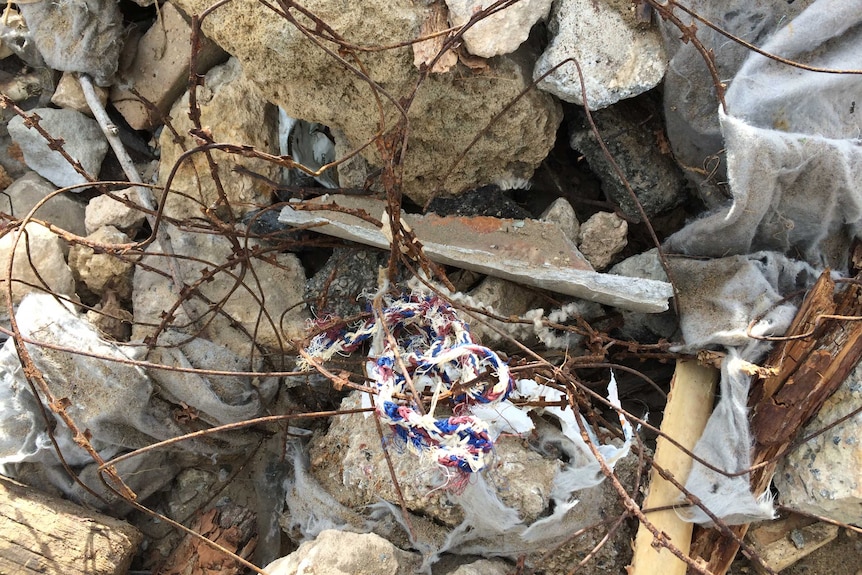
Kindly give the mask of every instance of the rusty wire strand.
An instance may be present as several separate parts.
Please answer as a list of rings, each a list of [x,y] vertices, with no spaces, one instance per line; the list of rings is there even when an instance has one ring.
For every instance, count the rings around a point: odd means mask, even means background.
[[[340,38],[318,18],[297,3],[284,0],[278,3],[281,9],[261,0],[261,3],[280,16],[287,19],[311,40],[333,57],[342,62],[342,66],[368,83],[378,101],[378,108],[381,116],[378,133],[361,147],[352,151],[351,155],[359,154],[363,149],[375,144],[379,146],[389,171],[388,175],[387,198],[389,203],[390,223],[394,232],[392,251],[390,261],[397,259],[405,263],[409,261],[408,257],[400,253],[400,246],[410,246],[405,230],[400,224],[400,172],[403,168],[403,156],[410,134],[407,116],[409,105],[401,107],[400,101],[388,94],[369,78],[363,70],[362,61],[352,52],[366,52],[397,48],[436,37],[447,35],[447,41],[437,57],[457,44],[465,30],[492,13],[504,9],[519,0],[500,0],[470,21],[466,26],[457,29],[452,28],[411,40],[402,44],[388,46],[366,47],[353,45]],[[526,370],[532,369],[547,373],[557,387],[562,386],[568,390],[569,404],[572,409],[577,409],[577,404],[581,401],[593,401],[607,405],[605,398],[595,393],[577,379],[571,370],[605,368],[626,370],[645,381],[663,393],[660,387],[647,376],[632,368],[621,366],[610,361],[578,361],[567,362],[566,367],[570,370],[567,374],[558,366],[552,364],[534,352],[506,335],[509,340],[514,342],[525,357],[532,357],[534,361],[516,368]],[[216,169],[216,164],[209,152],[218,150],[235,155],[261,158],[272,163],[317,175],[349,158],[344,157],[316,171],[310,170],[293,162],[289,157],[269,155],[247,147],[215,143],[201,127],[198,116],[197,129],[194,134],[203,145],[185,152],[173,167],[166,186],[165,194],[177,192],[170,191],[170,182],[178,166],[194,154],[203,153],[208,156],[211,177],[218,190],[221,203],[229,204]],[[251,263],[255,258],[262,258],[266,253],[248,249],[248,233],[241,242],[239,236],[233,234],[234,224],[230,216],[227,222],[223,222],[213,213],[208,213],[205,218],[213,228],[212,233],[226,236],[233,242],[234,252],[229,262],[216,265],[206,261],[209,276],[228,274],[235,280],[234,289],[243,289],[254,291],[242,282],[247,268],[256,286],[260,287],[260,281],[254,277],[256,273]],[[368,410],[335,411],[277,415],[216,427],[153,444],[141,450],[125,454],[119,458],[100,464],[100,471],[108,472],[109,483],[115,480],[110,474],[111,466],[119,462],[141,454],[148,450],[164,448],[175,443],[205,435],[237,429],[269,422],[319,417],[331,417],[339,414],[363,412]],[[71,235],[55,228],[49,228],[69,242],[80,243],[107,253],[113,253],[119,257],[133,258],[136,250],[140,250],[154,240],[161,221],[168,221],[162,213],[165,203],[164,198],[157,211],[148,214],[156,218],[150,238],[142,242],[137,242],[126,245],[104,245]],[[595,335],[605,343],[599,349],[607,356],[612,356],[612,346],[626,347],[636,353],[639,349],[642,353],[647,348],[633,342],[620,342],[587,326],[565,326],[545,321],[545,325],[551,328],[575,332],[585,336]],[[169,367],[148,362],[129,359],[118,361],[150,369],[169,369],[173,371],[215,375],[258,376],[262,373],[255,371],[245,372],[209,370]],[[612,473],[606,474],[618,493],[626,509],[625,513],[618,518],[599,546],[611,538],[612,532],[628,515],[639,516],[637,506],[619,482],[615,480]],[[372,389],[349,380],[347,372],[334,373],[319,363],[315,364],[312,358],[306,357],[319,372],[330,379],[338,387],[345,386],[368,393],[374,393]],[[259,573],[262,571],[223,548],[216,545],[190,530],[163,516],[158,517],[175,527],[200,539]],[[21,336],[12,317],[13,324],[11,330],[0,329],[3,333],[7,333],[15,338],[16,345],[24,349],[24,344],[40,345],[73,353],[78,352],[57,346],[50,346]],[[387,99],[394,105],[401,115],[399,122],[387,132],[386,127],[381,96]],[[199,16],[193,16],[193,39],[200,40],[200,26],[205,17],[229,2],[231,0],[223,0],[214,4]],[[526,91],[519,95],[491,120],[488,126],[476,138],[470,147],[484,135],[492,124],[496,121],[524,95]],[[272,324],[279,323],[266,315],[259,315],[252,332],[246,334],[250,341],[254,341],[258,329],[264,320]],[[200,81],[192,63],[189,72],[189,81],[190,93],[194,94],[195,88]],[[480,313],[501,321],[509,320],[478,310],[452,303],[455,307],[473,314]],[[182,285],[184,292],[179,295],[178,299],[183,300],[197,294],[194,287]],[[156,516],[152,511],[128,498],[121,489],[118,494],[140,510]],[[308,28],[300,23],[293,11],[297,12],[314,23],[317,28]],[[220,302],[208,302],[209,309],[206,313],[220,310],[228,295]],[[279,372],[263,372],[268,375],[283,376],[299,375],[299,372],[283,371]],[[4,233],[27,234],[23,229],[17,229],[19,224],[15,224]],[[682,29],[684,34],[690,34],[690,40],[697,42],[694,29]],[[655,534],[663,546],[667,546],[673,552],[673,543],[662,540],[660,534]],[[323,45],[323,41],[335,43],[338,47],[338,53]],[[265,294],[261,294],[261,298],[256,302],[265,314]],[[419,252],[415,256],[420,265],[426,264],[424,253]],[[412,99],[427,72],[422,72],[422,77],[410,94]],[[192,46],[193,64],[200,46],[196,43]],[[230,269],[239,264],[243,270],[238,274],[234,274]],[[417,404],[422,405],[421,394],[413,390]],[[348,63],[342,53],[346,53],[356,61],[352,64]],[[598,550],[598,546],[581,563],[585,564]],[[12,281],[8,281],[7,294],[11,298]],[[199,112],[199,107],[195,101],[190,108]],[[690,559],[680,557],[696,570]],[[302,356],[302,346],[296,341],[296,347]],[[7,273],[7,278],[11,279],[11,263]],[[630,415],[627,411],[611,407],[612,409]],[[586,441],[592,450],[596,447],[590,441]],[[691,455],[696,460],[709,467],[706,463]],[[31,119],[38,127],[38,118]],[[101,358],[117,362],[115,358]],[[397,490],[397,479],[392,477]],[[649,347],[651,349],[666,349],[666,344],[664,348]],[[717,87],[721,99],[720,83]],[[602,463],[600,456],[596,453],[597,459]],[[402,511],[406,513],[402,499]],[[31,217],[23,221],[34,221]],[[81,355],[100,356],[86,353]],[[353,377],[363,377],[354,373]],[[7,308],[12,305],[9,299]],[[661,435],[661,431],[651,428],[657,432]],[[142,268],[147,265],[138,263]],[[581,417],[577,421],[582,425]],[[603,472],[609,471],[603,466]],[[722,470],[712,469],[727,474]],[[751,470],[747,470],[739,473],[746,473]],[[116,491],[113,485],[108,486]],[[633,421],[641,421],[633,417]],[[637,469],[641,472],[641,464]],[[86,187],[94,185],[87,183]],[[667,438],[673,443],[673,438]]]

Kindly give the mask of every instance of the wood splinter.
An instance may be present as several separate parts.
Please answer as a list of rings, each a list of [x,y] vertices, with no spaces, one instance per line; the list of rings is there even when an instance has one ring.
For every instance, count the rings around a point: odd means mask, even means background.
[[[674,373],[661,427],[663,434],[673,438],[690,452],[702,434],[712,410],[716,386],[720,372],[713,368],[703,366],[692,360],[678,360]],[[632,563],[628,570],[629,575],[685,575],[687,565],[665,548],[654,545],[654,535],[641,523],[636,536]],[[666,535],[669,541],[683,553],[688,555],[693,525],[682,520],[674,508],[647,513],[647,518],[658,530]],[[692,458],[664,437],[658,437],[654,459],[655,465],[671,473],[677,482],[684,484],[692,466]],[[643,504],[644,510],[678,505],[683,499],[683,494],[672,483],[662,478],[655,468],[650,471],[649,491]]]
[[[760,493],[768,488],[778,462],[795,440],[805,424],[851,373],[862,355],[862,285],[855,282],[837,294],[830,271],[826,269],[807,295],[787,333],[788,336],[805,336],[780,341],[765,363],[772,371],[767,376],[755,381],[749,402],[752,412],[751,425],[754,441],[751,482],[753,492]],[[713,575],[725,575],[740,548],[735,540],[715,529],[697,528],[691,548],[691,556],[699,559]],[[737,537],[745,536],[750,524],[730,527]],[[862,263],[862,254],[859,249],[853,260],[857,270]]]

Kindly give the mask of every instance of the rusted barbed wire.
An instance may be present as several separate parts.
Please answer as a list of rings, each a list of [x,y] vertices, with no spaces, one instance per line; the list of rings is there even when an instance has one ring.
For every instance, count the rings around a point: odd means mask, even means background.
[[[68,244],[79,244],[134,264],[137,268],[169,277],[169,273],[140,260],[144,255],[204,264],[204,272],[189,283],[179,281],[173,303],[145,345],[157,346],[159,334],[172,327],[194,328],[185,341],[199,337],[218,313],[230,318],[223,305],[238,289],[248,292],[261,311],[253,331],[242,330],[245,338],[255,343],[260,325],[266,323],[279,337],[279,354],[304,353],[302,342],[283,339],[282,318],[270,317],[254,264],[269,260],[289,243],[275,240],[268,247],[250,246],[251,235],[236,222],[213,151],[218,150],[231,156],[255,158],[316,177],[374,145],[385,168],[380,178],[386,194],[390,230],[393,236],[388,274],[394,280],[397,265],[409,270],[440,297],[448,296],[427,279],[438,270],[400,221],[403,156],[410,139],[409,107],[434,64],[446,51],[455,50],[468,29],[489,16],[515,4],[520,0],[500,0],[475,14],[466,24],[397,43],[367,47],[349,42],[299,2],[258,0],[277,17],[282,18],[342,65],[345,71],[365,81],[377,100],[378,132],[346,155],[314,171],[286,156],[279,156],[236,143],[219,142],[201,123],[196,91],[204,80],[196,68],[204,20],[231,0],[221,0],[198,15],[192,15],[191,58],[188,81],[190,99],[189,110],[196,147],[185,149],[169,172],[159,207],[155,211],[115,195],[109,189],[129,182],[96,182],[39,124],[39,118],[20,109],[6,95],[0,95],[0,105],[14,111],[45,138],[89,183],[63,188],[45,198],[40,205],[69,190],[96,186],[118,201],[141,211],[153,222],[147,239],[121,244],[106,244],[81,237],[35,218],[39,206],[21,219],[10,219],[2,234],[15,234],[16,241],[26,241],[26,224],[40,223]],[[38,346],[151,369],[162,369],[205,376],[292,377],[302,373],[288,370],[247,371],[213,370],[162,365],[144,360],[111,358],[51,344],[21,334],[14,317],[12,302],[13,274],[14,249],[5,273],[10,329],[0,328],[1,332],[13,338],[35,397],[44,397],[49,409],[67,424],[74,437],[98,465],[104,484],[140,511],[156,517],[200,539],[258,573],[263,570],[174,521],[142,505],[114,469],[118,463],[195,438],[271,423],[324,418],[369,411],[365,409],[321,411],[272,415],[201,430],[135,450],[108,461],[101,460],[85,430],[81,431],[66,413],[67,400],[50,395],[50,387],[31,360],[26,345]],[[600,406],[623,414],[650,431],[666,439],[702,465],[727,476],[744,475],[767,463],[734,473],[723,471],[694,455],[644,419],[614,405],[578,378],[578,370],[611,369],[629,373],[664,395],[661,385],[639,370],[616,361],[622,355],[668,354],[669,343],[645,344],[619,340],[578,318],[572,326],[541,320],[548,328],[576,333],[587,338],[591,356],[553,362],[489,323],[518,352],[516,369],[541,375],[551,385],[566,392],[569,409]],[[364,53],[398,49],[442,35],[447,39],[433,61],[418,72],[417,80],[407,94],[390,94],[368,76],[361,59]],[[177,170],[197,154],[205,154],[209,170],[208,179],[216,189],[219,205],[228,208],[224,219],[210,206],[204,206],[197,221],[171,220],[164,211]],[[159,251],[146,251],[166,222],[192,233],[208,233],[226,237],[233,251],[227,261],[217,262]],[[780,62],[813,71],[831,73],[861,73],[812,68],[771,55],[724,32],[675,1],[644,0],[662,17],[675,25],[701,54],[714,82],[718,101],[724,106],[723,89],[710,51],[698,40],[696,25],[686,25],[674,12],[675,7],[749,49]],[[628,518],[636,517],[649,528],[649,520],[636,501],[637,485],[631,494],[607,466],[578,418],[582,433],[625,510],[603,526],[607,533],[572,572],[590,560]],[[360,372],[334,369],[306,357],[319,373],[330,380],[336,389],[349,388],[373,394]],[[611,156],[588,112],[591,130],[635,203],[659,250],[663,267],[674,282],[656,235],[633,190]],[[541,77],[504,106],[474,138],[449,170],[450,174],[467,153],[515,103],[535,87]],[[233,282],[230,290],[218,301],[209,301],[198,288],[217,277],[227,277]],[[533,323],[504,317],[451,300],[452,307],[475,318],[478,314],[502,323]],[[173,318],[185,302],[195,298],[203,303],[204,311],[188,314],[190,325],[178,325]],[[655,540],[698,572],[706,572],[654,529]],[[656,469],[710,516],[723,532],[729,533],[726,525],[668,474]],[[383,101],[393,105],[398,117],[394,124],[387,124]],[[652,459],[640,448],[638,476]],[[410,389],[420,407],[427,398],[422,390]],[[581,69],[573,59],[558,63],[549,73],[564,65],[576,65],[583,85]],[[61,463],[65,462],[53,434],[49,434]],[[392,484],[400,494],[398,481],[389,461]],[[410,521],[402,496],[398,495],[406,523]],[[380,313],[380,301],[372,301],[372,313]],[[31,286],[50,293],[49,285],[41,279],[42,286]],[[365,219],[379,225],[384,224],[366,213]],[[51,416],[40,401],[46,424]],[[260,351],[252,345],[250,361]],[[203,186],[204,177],[198,174],[198,187]],[[756,562],[756,555],[739,541]],[[849,319],[824,315],[822,319]],[[66,466],[71,476],[78,480],[73,470]],[[314,209],[304,205],[297,209]]]

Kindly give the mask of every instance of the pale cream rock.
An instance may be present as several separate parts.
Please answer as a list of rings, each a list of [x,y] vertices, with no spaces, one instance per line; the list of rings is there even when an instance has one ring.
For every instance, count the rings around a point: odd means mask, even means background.
[[[127,43],[121,60],[128,64],[120,70],[120,79],[111,90],[110,100],[133,129],[148,129],[162,123],[161,118],[153,116],[144,104],[137,99],[129,88],[134,88],[140,95],[153,104],[162,115],[167,114],[174,102],[187,89],[189,72],[191,27],[182,13],[171,2],[165,2],[160,9],[161,16],[136,44],[132,42]],[[197,72],[203,74],[226,56],[211,40],[202,35],[201,49],[197,57]]]
[[[605,268],[612,262],[614,257],[627,245],[628,223],[615,214],[608,212],[598,212],[583,223],[580,229],[580,242],[579,249],[596,270],[601,270]]]

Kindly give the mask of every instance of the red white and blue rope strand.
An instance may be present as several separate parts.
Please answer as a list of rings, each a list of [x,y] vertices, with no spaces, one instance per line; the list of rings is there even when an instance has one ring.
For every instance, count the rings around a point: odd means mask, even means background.
[[[340,332],[328,331],[315,337],[306,350],[309,356],[324,362],[337,354],[348,354],[371,342],[365,371],[369,382],[377,391],[376,413],[414,453],[432,456],[439,465],[465,473],[481,471],[489,461],[494,446],[487,423],[470,413],[470,406],[479,403],[492,405],[504,401],[513,389],[515,383],[505,362],[493,351],[476,343],[466,324],[446,301],[438,297],[405,294],[395,297],[385,295],[382,313]],[[407,376],[419,387],[431,387],[433,394],[429,412],[424,414],[417,408],[416,399],[406,400],[410,393],[407,384]],[[438,418],[433,416],[442,393],[458,389],[458,395],[450,398],[453,408],[453,416]],[[396,346],[385,335],[384,325],[394,338]],[[406,365],[406,374],[400,370]]]

